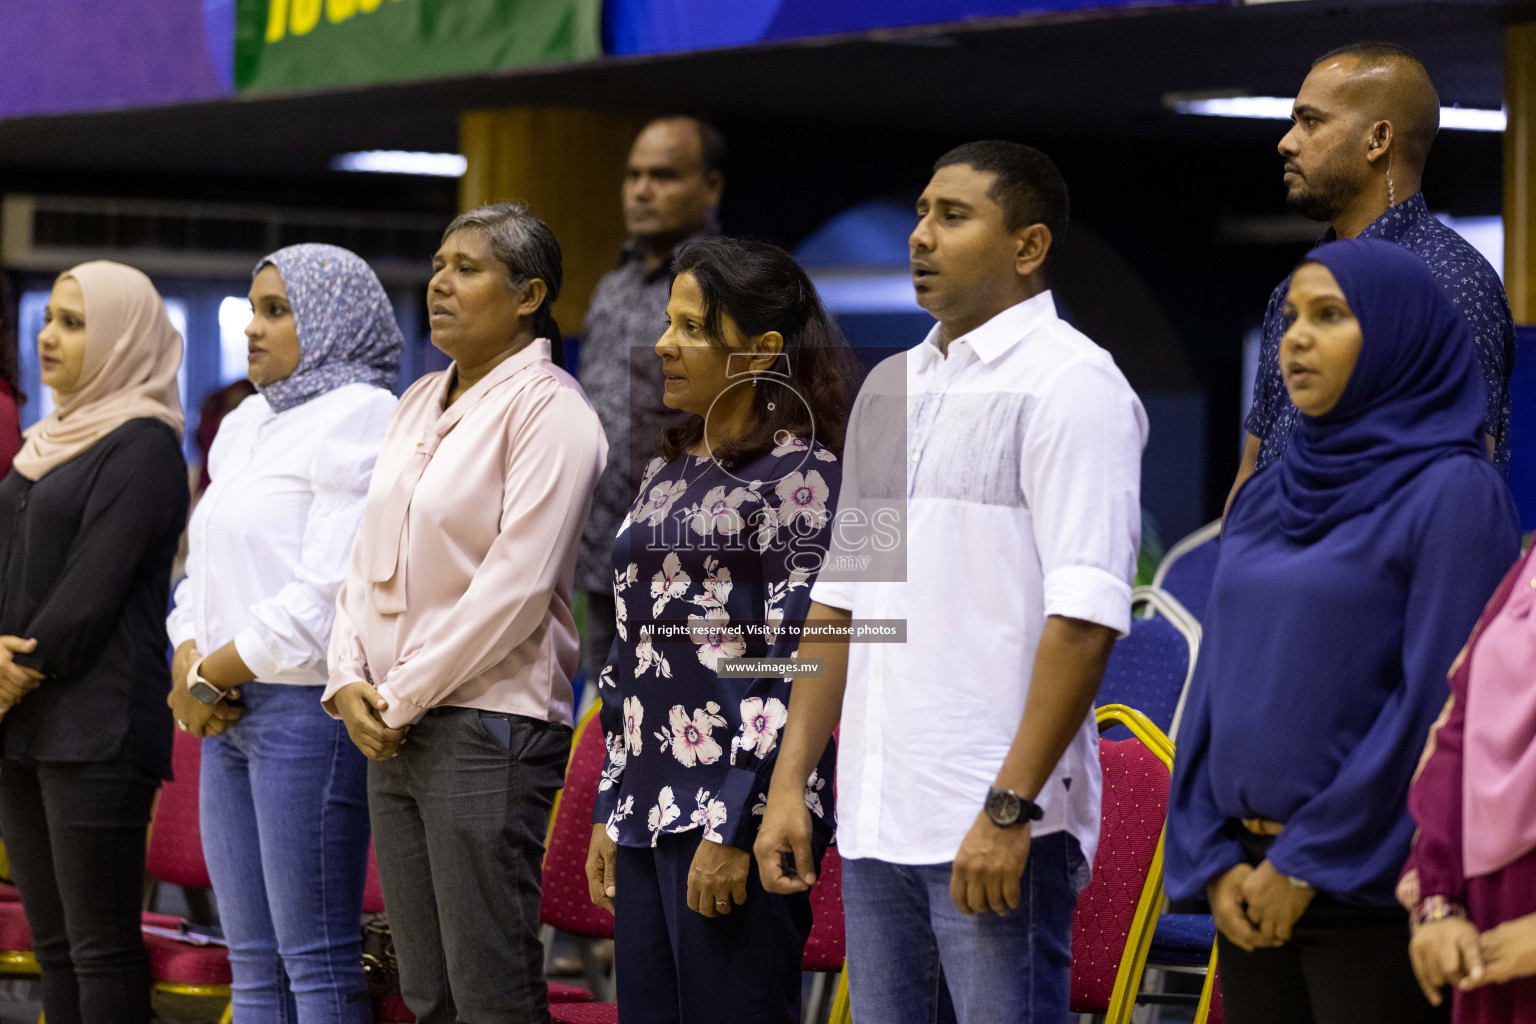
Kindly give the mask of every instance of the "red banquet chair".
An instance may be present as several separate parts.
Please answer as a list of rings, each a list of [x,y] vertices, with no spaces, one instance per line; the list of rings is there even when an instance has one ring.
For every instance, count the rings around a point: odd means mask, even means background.
[[[198,803],[201,739],[179,731],[174,735],[173,762],[174,780],[162,785],[151,828],[146,867],[149,875],[162,882],[195,889],[212,889],[202,849]],[[145,941],[149,954],[153,989],[162,993],[230,1000],[231,974],[227,948],[220,945],[197,946],[161,936],[145,934]],[[146,911],[143,916],[143,924],[175,929],[185,922],[179,917]],[[222,1020],[229,1021],[232,1010],[227,1004]]]
[[[1129,1024],[1162,901],[1163,832],[1174,748],[1163,733],[1144,715],[1123,705],[1110,705],[1097,710],[1099,729],[1122,724],[1133,734],[1131,740],[1099,740],[1103,783],[1103,809],[1099,847],[1094,861],[1092,882],[1079,897],[1072,934],[1071,1009],[1074,1013],[1104,1014],[1106,1024]]]

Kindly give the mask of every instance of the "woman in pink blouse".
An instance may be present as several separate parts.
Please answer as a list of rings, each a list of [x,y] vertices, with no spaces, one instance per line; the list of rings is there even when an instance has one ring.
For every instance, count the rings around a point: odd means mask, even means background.
[[[538,930],[541,861],[547,818],[569,754],[578,645],[571,607],[574,559],[608,447],[598,419],[575,380],[550,360],[559,331],[549,310],[561,284],[560,247],[548,227],[517,204],[480,207],[452,221],[435,256],[428,296],[432,343],[454,360],[450,369],[423,377],[402,396],[379,455],[331,640],[330,681],[322,700],[368,757],[370,814],[386,906],[399,959],[402,994],[421,1024],[479,1020],[542,1022],[549,1020]]]

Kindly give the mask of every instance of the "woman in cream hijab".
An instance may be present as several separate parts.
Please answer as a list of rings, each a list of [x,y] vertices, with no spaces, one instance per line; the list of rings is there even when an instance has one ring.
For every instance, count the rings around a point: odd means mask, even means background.
[[[20,890],[42,975],[44,1012],[52,1024],[149,1024],[149,965],[139,929],[146,831],[157,786],[170,775],[173,724],[165,699],[169,686],[165,621],[170,569],[187,512],[188,487],[180,443],[183,421],[176,380],[183,345],[152,282],[138,270],[110,262],[90,262],[68,271],[55,282],[37,343],[43,383],[53,390],[56,411],[28,431],[11,471],[0,484],[0,817],[14,879]]]

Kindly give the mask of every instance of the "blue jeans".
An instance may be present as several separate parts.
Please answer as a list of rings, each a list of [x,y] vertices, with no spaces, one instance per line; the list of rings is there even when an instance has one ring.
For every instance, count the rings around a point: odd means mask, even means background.
[[[234,1024],[368,1024],[372,1019],[361,962],[360,920],[369,835],[366,795],[366,760],[351,742],[341,722],[331,719],[319,705],[321,687],[251,683],[239,687],[246,709],[244,717],[221,736],[203,740],[199,806],[203,846],[230,952],[233,979]]]
[[[1077,879],[1083,860],[1077,841],[1063,831],[1033,840],[1021,887],[1021,904],[1007,915],[961,913],[950,899],[951,864],[903,865],[866,858],[844,860],[842,885],[847,937],[847,961],[854,1019],[892,1024],[936,1024],[954,1019],[960,1024],[1060,1024],[1067,1019],[1071,957],[1071,929],[1077,897]]]

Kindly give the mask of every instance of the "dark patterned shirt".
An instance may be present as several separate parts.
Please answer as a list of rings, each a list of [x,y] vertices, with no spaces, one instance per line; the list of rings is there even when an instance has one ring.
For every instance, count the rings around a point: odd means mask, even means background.
[[[1386,212],[1358,235],[1362,238],[1379,238],[1405,247],[1423,259],[1446,292],[1448,298],[1471,326],[1487,392],[1485,431],[1496,440],[1494,462],[1501,472],[1507,471],[1511,449],[1509,383],[1514,357],[1514,333],[1511,313],[1501,280],[1486,259],[1456,232],[1439,222],[1428,210],[1421,192]],[[1253,403],[1244,428],[1261,443],[1256,468],[1261,470],[1284,455],[1298,414],[1284,387],[1279,364],[1280,341],[1287,329],[1282,309],[1291,282],[1289,276],[1273,292],[1264,317],[1259,365],[1253,388]],[[1317,244],[1337,238],[1330,227]]]
[[[648,273],[640,247],[632,242],[626,245],[619,267],[605,275],[595,289],[586,320],[586,333],[581,344],[578,380],[597,413],[609,441],[609,460],[594,492],[591,510],[579,550],[575,579],[576,589],[607,594],[612,586],[610,559],[614,535],[636,495],[639,476],[655,452],[656,433],[679,415],[663,405],[664,373],[653,346],[665,331],[664,318],[672,281],[670,262]]]
[[[785,677],[745,677],[719,673],[721,658],[793,658],[800,639],[786,632],[770,636],[766,627],[803,624],[828,543],[841,480],[841,467],[834,455],[819,444],[791,436],[783,445],[730,472],[708,458],[682,456],[670,463],[654,458],[639,481],[640,491],[612,542],[609,580],[616,603],[616,635],[598,683],[607,754],[593,816],[621,846],[654,846],[661,835],[701,829],[706,840],[751,850],[790,705],[791,682]],[[830,841],[834,820],[832,784],[836,748],[830,743],[805,783],[804,799],[822,843]]]

